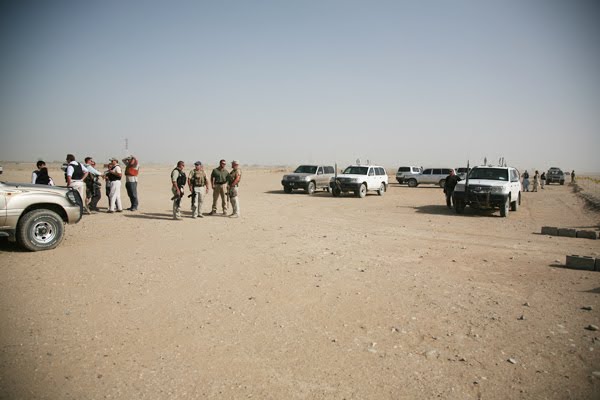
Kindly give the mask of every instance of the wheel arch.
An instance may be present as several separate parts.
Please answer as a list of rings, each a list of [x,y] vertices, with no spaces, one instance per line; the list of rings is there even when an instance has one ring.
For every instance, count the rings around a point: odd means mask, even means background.
[[[52,203],[37,203],[29,206],[25,209],[19,218],[19,222],[23,216],[32,211],[37,210],[49,210],[53,211],[59,215],[63,221],[63,222],[68,223],[68,219],[66,211],[60,205]]]

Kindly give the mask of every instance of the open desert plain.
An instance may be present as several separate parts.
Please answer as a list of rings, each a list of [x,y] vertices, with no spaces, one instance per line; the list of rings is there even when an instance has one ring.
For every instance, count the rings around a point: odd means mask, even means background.
[[[348,196],[336,198],[325,192],[284,194],[280,181],[285,170],[244,168],[240,189],[241,219],[212,216],[191,220],[188,197],[183,202],[183,221],[172,220],[169,166],[147,166],[140,171],[139,211],[107,214],[105,193],[99,205],[104,209],[66,227],[66,237],[56,250],[31,253],[6,240],[0,241],[0,399],[201,399],[591,399],[600,397],[600,332],[590,329],[600,325],[600,273],[562,268],[567,254],[600,256],[600,241],[540,235],[542,225],[598,229],[600,216],[587,208],[570,186],[552,185],[537,193],[524,193],[521,207],[506,218],[469,209],[461,216],[446,208],[440,187],[410,188],[393,183],[383,197],[370,193],[364,199]],[[3,181],[28,181],[33,164],[4,164]],[[49,174],[62,183],[62,172],[52,165]],[[204,203],[203,213],[210,212],[212,192]],[[130,206],[123,186],[123,207]]]

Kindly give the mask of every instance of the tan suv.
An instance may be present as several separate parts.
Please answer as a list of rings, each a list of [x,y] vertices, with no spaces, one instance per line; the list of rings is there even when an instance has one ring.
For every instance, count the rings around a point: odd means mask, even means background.
[[[76,190],[62,187],[28,184],[0,182],[0,237],[7,237],[11,241],[17,241],[21,246],[30,251],[48,250],[57,247],[64,237],[64,223],[77,223],[82,217],[82,199]]]
[[[284,175],[281,182],[285,193],[291,193],[295,189],[302,189],[309,194],[313,194],[318,189],[329,190],[330,179],[334,176],[335,171],[333,166],[321,165],[301,165],[292,173]]]

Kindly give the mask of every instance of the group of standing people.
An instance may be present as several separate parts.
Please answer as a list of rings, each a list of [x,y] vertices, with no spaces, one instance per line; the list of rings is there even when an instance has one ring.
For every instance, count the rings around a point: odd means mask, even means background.
[[[73,154],[67,154],[66,161],[63,167],[66,186],[72,188],[78,192],[83,202],[84,213],[88,214],[92,211],[99,211],[98,204],[102,196],[101,191],[102,184],[101,180],[105,180],[106,188],[106,195],[108,199],[108,213],[123,212],[120,193],[123,174],[118,158],[111,158],[106,166],[106,170],[102,172],[96,169],[96,164],[92,157],[86,157],[83,163],[78,162]],[[125,164],[125,172],[126,190],[132,205],[126,210],[134,211],[138,209],[137,181],[139,172],[139,164],[137,158],[131,155],[121,161]],[[37,184],[54,185],[54,180],[49,176],[45,161],[40,160],[36,164],[37,169],[32,174],[32,183]]]
[[[217,203],[220,197],[223,215],[227,215],[228,204],[231,203],[232,211],[230,218],[238,218],[240,214],[239,197],[238,192],[242,173],[237,160],[232,161],[231,166],[231,171],[227,171],[226,166],[226,160],[222,159],[217,167],[212,170],[209,181],[206,175],[202,162],[197,160],[194,164],[194,168],[186,175],[184,171],[185,165],[184,161],[179,161],[171,173],[171,184],[173,207],[173,218],[178,220],[181,219],[181,202],[184,196],[185,185],[187,185],[190,191],[192,218],[203,218],[202,207],[205,197],[212,187],[213,193],[213,200],[211,212],[207,215],[217,215]]]

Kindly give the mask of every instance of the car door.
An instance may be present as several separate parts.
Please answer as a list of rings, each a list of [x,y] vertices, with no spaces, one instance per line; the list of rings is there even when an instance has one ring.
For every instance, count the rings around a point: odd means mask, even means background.
[[[0,226],[4,226],[6,222],[7,201],[6,197],[6,193],[0,189]]]
[[[513,201],[518,199],[519,193],[521,190],[521,182],[519,178],[519,174],[515,169],[511,169],[510,172],[510,178],[511,182],[510,185],[511,195],[511,199],[513,199]]]
[[[374,167],[369,167],[367,175],[367,185],[369,190],[373,190],[375,187],[376,176],[375,169]]]
[[[422,174],[419,180],[419,183],[430,183],[432,171],[432,169],[427,169],[423,170]]]
[[[315,181],[316,181],[316,184],[317,188],[323,187],[325,186],[324,179],[324,171],[322,166],[319,166],[317,169]]]

